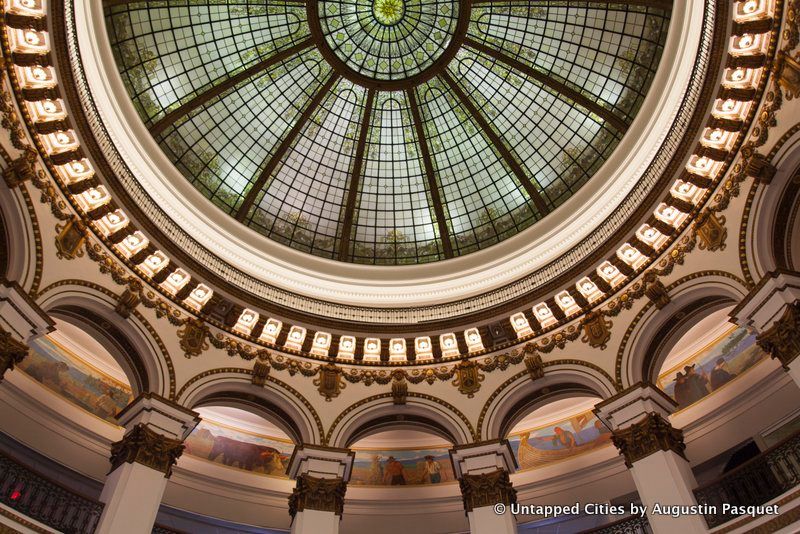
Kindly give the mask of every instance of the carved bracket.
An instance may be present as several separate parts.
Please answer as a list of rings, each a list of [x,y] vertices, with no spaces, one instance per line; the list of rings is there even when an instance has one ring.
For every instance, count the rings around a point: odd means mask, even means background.
[[[666,288],[660,280],[657,277],[655,280],[647,284],[644,290],[645,294],[650,301],[653,302],[657,309],[661,310],[662,309],[671,302],[671,300],[667,292]]]
[[[534,381],[544,378],[545,372],[543,362],[541,356],[537,354],[535,354],[525,358],[524,361],[529,374],[531,380]]]
[[[260,357],[255,362],[253,369],[252,380],[252,384],[259,387],[265,387],[271,368],[268,360]]]

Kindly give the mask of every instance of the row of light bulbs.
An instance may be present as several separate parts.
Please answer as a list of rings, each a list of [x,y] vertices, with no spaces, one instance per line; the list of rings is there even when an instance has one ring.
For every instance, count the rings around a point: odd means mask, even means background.
[[[119,208],[94,220],[93,225],[102,235],[109,237],[130,230],[123,238],[111,246],[129,260],[149,246],[148,238],[133,227],[127,215]],[[689,181],[678,179],[670,189],[671,196],[681,202],[661,202],[653,213],[657,220],[676,230],[690,216],[686,206],[696,206],[705,196],[707,189]],[[174,297],[191,281],[191,275],[176,265],[159,249],[140,260],[135,268],[151,279],[166,268],[171,270],[159,285],[165,292]],[[6,27],[11,52],[42,55],[50,52],[50,39],[46,31]],[[57,86],[55,70],[48,65],[14,66],[20,86],[24,89],[48,89]],[[769,45],[769,33],[731,36],[729,54],[734,57],[766,55]],[[739,23],[772,18],[774,14],[774,0],[748,0],[735,3],[734,20]],[[64,102],[59,99],[26,102],[27,110],[35,124],[67,119]],[[67,130],[39,135],[39,139],[49,157],[76,151],[80,145],[74,131]],[[722,86],[729,89],[756,89],[763,73],[763,68],[734,67],[725,70]],[[60,178],[69,187],[94,177],[94,168],[85,157],[54,166]],[[728,98],[715,100],[712,117],[737,122],[746,119],[753,102]],[[724,163],[707,156],[694,155],[685,166],[688,174],[712,184],[722,170]],[[741,133],[723,128],[706,128],[701,138],[702,146],[729,153]],[[102,184],[73,195],[76,204],[87,214],[108,204],[112,197]],[[45,0],[8,0],[5,11],[18,15],[43,19],[46,13]],[[662,250],[670,237],[649,224],[643,224],[635,233],[638,240],[655,252]],[[646,264],[649,256],[627,241],[616,252],[617,257],[634,272]],[[200,282],[183,298],[183,305],[199,313],[213,296],[213,289]],[[607,259],[596,268],[596,273],[613,291],[629,278]],[[232,330],[243,337],[253,337],[261,314],[245,308]],[[540,302],[530,309],[540,331],[558,324],[559,320],[546,302]],[[607,295],[586,275],[575,284],[575,288],[590,306]],[[556,294],[554,300],[564,316],[569,318],[581,312],[582,307],[567,289]],[[311,354],[326,357],[330,355],[333,338],[331,332],[315,332],[309,349]],[[275,346],[284,326],[279,319],[267,318],[257,340]],[[289,325],[283,348],[301,351],[308,333],[303,326]],[[509,316],[510,323],[519,339],[535,335],[534,327],[522,311]],[[413,353],[417,361],[431,360],[435,357],[430,336],[414,337]],[[457,335],[451,332],[439,335],[440,354],[443,358],[460,356]],[[403,337],[388,340],[389,361],[400,362],[408,361],[409,349]],[[355,336],[341,335],[338,342],[337,359],[354,360],[358,341]],[[363,344],[363,361],[380,362],[383,339],[365,338]],[[468,353],[475,354],[485,350],[479,330],[473,327],[462,331]],[[682,204],[683,210],[672,204]]]

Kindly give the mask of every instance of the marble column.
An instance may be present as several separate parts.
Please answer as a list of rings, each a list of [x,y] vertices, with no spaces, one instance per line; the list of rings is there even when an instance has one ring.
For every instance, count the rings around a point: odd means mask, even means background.
[[[184,448],[183,441],[200,421],[198,414],[155,394],[143,393],[131,402],[117,417],[120,424],[126,428],[123,439],[111,445],[111,467],[99,500],[105,504],[96,532],[100,534],[124,533],[129,534],[150,534],[172,469]]]
[[[12,371],[17,364],[28,354],[28,342],[53,330],[53,322],[17,283],[2,279],[0,283],[0,384],[6,371]]]
[[[287,471],[290,477],[296,480],[296,486],[289,500],[289,512],[292,517],[291,534],[337,534],[343,510],[347,483],[351,475],[354,453],[348,449],[333,448],[309,445],[299,445],[294,450]]]
[[[514,472],[517,466],[515,458],[507,440],[493,441],[454,447],[450,452],[456,476],[459,480],[465,511],[469,520],[471,534],[509,534],[518,532],[515,516],[511,513],[511,506],[516,503],[516,493],[510,481],[509,474]],[[498,513],[499,504],[505,505],[505,513]]]
[[[797,385],[800,386],[800,326],[800,273],[783,270],[778,270],[766,274],[742,302],[737,305],[731,313],[732,320],[741,326],[752,328],[757,332],[757,343],[774,358],[778,359]]]
[[[630,470],[643,505],[647,507],[648,520],[654,534],[671,534],[677,532],[684,534],[704,533],[708,530],[703,516],[698,514],[688,514],[675,517],[660,513],[656,505],[662,509],[671,506],[692,506],[697,504],[693,491],[697,484],[684,453],[685,448],[682,431],[671,426],[668,418],[677,406],[676,402],[652,384],[639,383],[596,406],[595,413],[612,431],[613,442],[625,459],[626,464]]]

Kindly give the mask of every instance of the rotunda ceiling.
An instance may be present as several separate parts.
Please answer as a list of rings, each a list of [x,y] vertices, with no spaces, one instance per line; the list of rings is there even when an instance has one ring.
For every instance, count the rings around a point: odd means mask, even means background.
[[[466,255],[516,235],[554,211],[591,179],[617,146],[639,110],[658,67],[671,12],[654,6],[533,0],[527,2],[383,0],[188,1],[106,3],[106,25],[117,66],[138,114],[167,157],[194,187],[225,212],[272,240],[320,257],[367,264],[415,264]]]

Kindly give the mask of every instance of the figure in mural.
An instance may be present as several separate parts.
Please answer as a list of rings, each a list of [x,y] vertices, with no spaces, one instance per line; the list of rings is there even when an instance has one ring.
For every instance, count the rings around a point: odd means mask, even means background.
[[[590,412],[586,412],[550,424],[546,426],[509,436],[509,440],[517,457],[520,469],[529,469],[541,466],[548,463],[565,459],[593,450],[608,443],[611,438],[611,432]]]
[[[406,483],[403,465],[392,456],[391,455],[388,459],[385,470],[387,479],[388,479],[390,485],[405,485]]]
[[[702,367],[700,373],[696,373],[696,365],[694,364],[684,366],[684,375],[686,380],[690,403],[693,403],[703,398],[709,393],[708,384],[708,379],[702,371]]]
[[[208,459],[214,461],[218,456],[222,455],[222,463],[229,466],[235,466],[238,462],[238,467],[247,470],[252,471],[259,468],[269,471],[268,466],[272,465],[274,456],[280,454],[277,450],[270,447],[248,443],[221,436],[216,436],[214,440],[214,445],[209,454]]]
[[[442,479],[441,472],[442,468],[440,462],[436,461],[432,455],[425,455],[425,468],[427,475],[428,481],[433,484],[440,483]]]
[[[384,480],[384,470],[383,465],[381,462],[382,457],[378,453],[372,456],[370,468],[369,484],[378,485],[382,484]]]
[[[724,385],[737,376],[729,372],[725,369],[726,363],[724,358],[721,357],[716,360],[715,365],[710,374],[710,384],[713,391]]]

